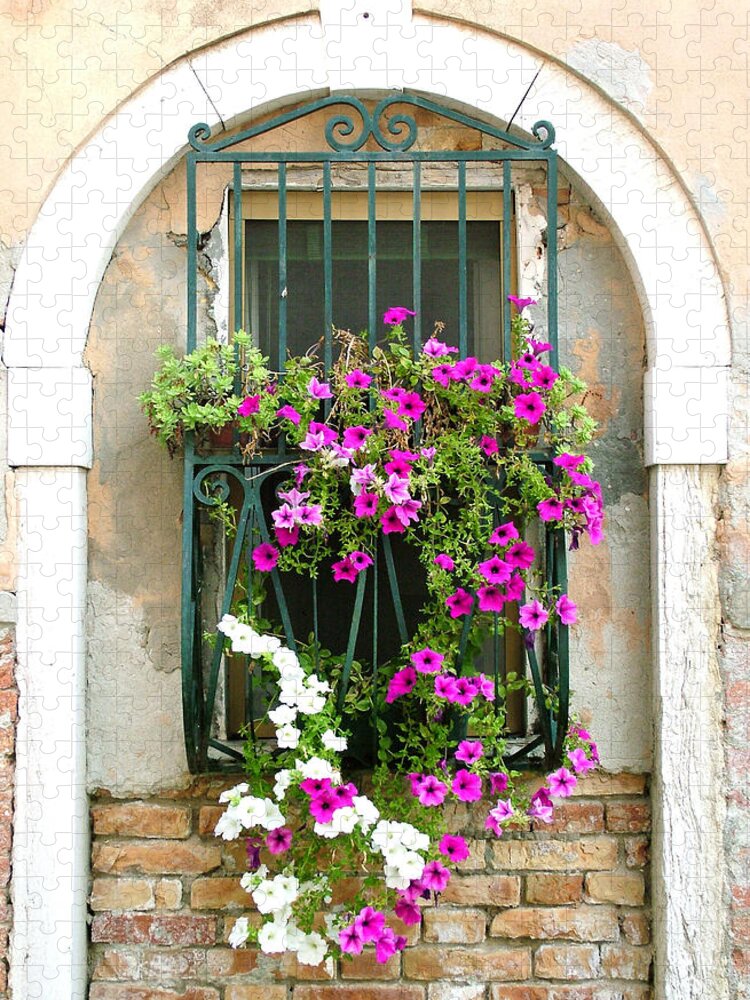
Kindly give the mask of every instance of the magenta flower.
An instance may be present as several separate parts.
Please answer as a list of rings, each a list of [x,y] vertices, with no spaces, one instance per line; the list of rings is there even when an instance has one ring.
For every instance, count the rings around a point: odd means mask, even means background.
[[[371,435],[372,431],[360,425],[347,428],[344,432],[342,442],[343,447],[354,450],[361,448],[367,438]]]
[[[408,479],[411,471],[411,464],[401,459],[394,459],[384,464],[384,471],[389,475],[395,475],[399,477]]]
[[[421,880],[425,887],[431,891],[438,893],[443,892],[449,882],[451,875],[449,870],[438,861],[431,861],[425,867],[421,876]]]
[[[545,390],[551,389],[560,376],[550,366],[540,365],[532,374],[532,386]]]
[[[390,704],[397,699],[411,692],[416,684],[417,677],[416,672],[413,667],[405,667],[394,674],[390,681],[385,701]]]
[[[304,450],[315,452],[325,447],[325,441],[323,433],[313,433],[309,431],[308,432],[300,443],[299,447]]]
[[[451,618],[458,618],[470,613],[473,607],[474,599],[471,595],[462,588],[458,588],[453,594],[446,598],[445,603],[449,610]]]
[[[440,553],[433,559],[433,563],[442,569],[448,572],[452,571],[455,567],[454,561],[451,557],[444,553]]]
[[[313,504],[309,505],[303,505],[295,508],[295,516],[298,523],[303,525],[320,526],[322,523],[322,508],[320,504]]]
[[[391,474],[383,489],[384,494],[391,503],[397,505],[406,503],[410,499],[408,479],[399,477],[394,474]]]
[[[477,685],[477,694],[483,696],[487,700],[492,702],[495,698],[495,686],[492,680],[485,674],[480,674],[475,677],[475,681]]]
[[[418,393],[414,392],[404,393],[398,402],[398,415],[402,417],[407,417],[414,420],[418,420],[426,408],[426,404],[422,400]]]
[[[322,824],[329,823],[335,813],[340,807],[334,797],[332,789],[329,788],[312,797],[309,804],[309,809],[310,813],[316,821]]]
[[[513,522],[506,522],[496,528],[490,536],[488,540],[490,544],[502,546],[506,546],[514,539],[519,537],[518,531]]]
[[[280,527],[275,527],[274,530],[278,544],[281,547],[293,546],[299,541],[299,526],[295,525],[292,529],[288,529]]]
[[[441,675],[435,677],[435,693],[436,697],[444,698],[450,702],[454,701],[456,694],[456,678],[452,675]]]
[[[331,788],[332,784],[330,778],[321,778],[317,779],[309,778],[300,782],[299,787],[304,793],[310,796],[316,796],[322,792]]]
[[[412,522],[418,522],[419,518],[418,513],[422,506],[422,502],[410,499],[405,502],[394,507],[397,517],[406,528]]]
[[[385,325],[394,326],[402,324],[408,316],[415,316],[416,312],[402,306],[390,307],[383,315],[383,322]]]
[[[361,492],[362,489],[372,485],[376,482],[376,478],[375,465],[371,463],[359,468],[353,469],[350,478],[350,486],[355,494]]]
[[[374,516],[376,512],[378,504],[378,495],[364,492],[354,498],[354,510],[356,517],[361,518]]]
[[[332,570],[334,581],[339,582],[343,581],[352,583],[357,577],[358,571],[349,557],[345,558],[332,564]]]
[[[527,342],[529,346],[535,355],[539,355],[548,351],[551,351],[552,347],[551,343],[539,341],[532,338],[529,338]]]
[[[519,621],[524,628],[534,631],[545,625],[548,619],[548,614],[538,600],[536,598],[528,604],[521,606],[519,613]]]
[[[571,763],[576,774],[585,774],[596,767],[595,761],[589,759],[582,748],[578,748],[567,752],[567,756]]]
[[[464,838],[460,836],[445,834],[438,844],[438,851],[454,863],[457,863],[467,859],[471,855],[468,846]]]
[[[577,470],[580,465],[584,462],[585,458],[583,455],[574,455],[570,453],[562,453],[553,459],[553,463],[569,472]]]
[[[536,424],[540,419],[546,410],[546,406],[540,395],[535,392],[530,392],[525,394],[520,394],[514,398],[514,413],[517,418],[526,420],[531,424]]]
[[[449,386],[452,379],[453,365],[448,363],[444,363],[433,368],[431,372],[433,379],[440,385],[445,388]]]
[[[393,506],[385,511],[381,518],[381,522],[383,534],[399,533],[403,533],[407,530],[399,516],[397,507]]]
[[[373,380],[372,376],[369,375],[359,369],[355,369],[346,375],[345,379],[346,385],[350,388],[364,389],[369,387]]]
[[[321,434],[323,438],[324,446],[329,446],[338,439],[338,435],[336,431],[324,423],[315,421],[311,421],[308,428],[311,433],[316,434]]]
[[[294,508],[285,502],[280,508],[272,512],[272,519],[275,527],[290,530],[294,527],[297,522],[295,517]]]
[[[530,375],[527,369],[523,367],[520,362],[513,362],[510,368],[508,379],[514,384],[527,388],[529,387],[530,379]]]
[[[511,546],[505,554],[505,558],[508,563],[515,568],[520,569],[525,569],[529,567],[533,564],[535,556],[534,550],[527,542],[519,541]]]
[[[454,703],[467,707],[474,699],[478,693],[479,688],[474,678],[462,677],[456,679],[455,686],[455,691],[453,699]]]
[[[411,662],[418,672],[423,673],[436,673],[441,670],[445,656],[428,648],[424,648],[410,655]]]
[[[551,794],[558,797],[569,797],[577,784],[577,779],[573,773],[563,766],[548,776],[547,781],[549,788]]]
[[[404,420],[400,419],[395,412],[389,409],[384,409],[384,419],[386,428],[396,430],[404,431],[408,430],[408,426]]]
[[[511,800],[498,800],[496,807],[491,810],[490,813],[499,823],[511,818],[514,814],[514,809]]]
[[[425,775],[416,786],[416,790],[415,794],[419,801],[424,806],[429,807],[442,805],[448,792],[448,786],[433,775]]]
[[[308,384],[307,390],[309,395],[313,398],[322,400],[323,399],[332,398],[333,394],[330,388],[329,384],[319,381],[314,375]]]
[[[563,505],[556,497],[552,497],[537,503],[537,510],[539,511],[540,519],[545,522],[555,520],[560,520],[563,515]]]
[[[538,301],[531,298],[522,298],[512,295],[507,296],[508,301],[514,304],[517,310],[521,312],[530,305],[536,305]]]
[[[270,853],[275,854],[285,853],[290,848],[293,837],[292,831],[285,827],[281,827],[269,832],[266,837],[266,845]]]
[[[492,796],[503,793],[507,790],[509,783],[509,774],[502,772],[494,772],[489,775],[490,785],[490,793]]]
[[[360,910],[359,914],[355,919],[354,924],[359,929],[363,942],[368,943],[374,941],[378,938],[383,931],[385,924],[385,916],[382,912],[374,910],[371,906],[367,906]]]
[[[355,923],[344,928],[339,933],[339,941],[342,952],[350,954],[361,954],[364,944],[360,930]]]
[[[375,942],[375,948],[376,960],[381,964],[386,962],[399,950],[397,946],[397,939],[394,931],[390,927],[385,927]]]
[[[481,450],[485,456],[489,457],[499,451],[499,446],[496,439],[485,435],[481,437],[479,444]]]
[[[469,384],[472,389],[478,392],[485,393],[491,392],[493,386],[495,375],[494,369],[489,365],[483,365],[478,367],[474,375]]]
[[[485,823],[485,829],[491,830],[498,837],[502,836],[503,832],[503,828],[494,816],[490,813],[486,818]]]
[[[287,419],[296,426],[300,424],[301,417],[297,410],[290,405],[284,405],[276,411],[276,416],[283,419]]]
[[[477,593],[480,611],[499,613],[502,611],[506,598],[504,591],[496,586],[492,585],[478,588]]]
[[[420,908],[414,903],[409,901],[402,897],[397,900],[394,906],[394,915],[407,925],[415,925],[421,923],[422,917]]]
[[[453,353],[458,353],[458,349],[450,346],[441,341],[437,340],[433,335],[426,342],[422,349],[423,353],[429,357],[435,358],[447,355]]]
[[[349,554],[348,558],[358,572],[360,572],[373,564],[372,558],[366,553],[359,550],[355,550]]]
[[[258,571],[264,572],[268,572],[274,569],[278,562],[279,556],[279,551],[272,543],[262,543],[255,548],[252,553],[253,564]]]
[[[532,796],[530,804],[526,814],[533,819],[548,823],[552,822],[554,808],[547,788],[542,787]]]
[[[459,743],[455,756],[456,760],[461,761],[470,765],[475,763],[484,755],[484,747],[480,740],[473,741],[469,740],[464,740]]]
[[[465,769],[460,769],[456,773],[450,788],[460,801],[469,802],[478,801],[482,796],[482,782],[480,776],[472,773]]]
[[[237,408],[237,413],[241,416],[249,416],[258,412],[260,408],[260,395],[247,396]]]
[[[477,568],[480,574],[489,582],[495,584],[505,583],[510,580],[512,573],[512,566],[494,554],[490,559],[479,564]]]
[[[329,791],[333,798],[337,808],[351,807],[353,804],[354,797],[358,794],[358,789],[353,783],[349,783],[332,786]]]
[[[566,594],[562,594],[555,604],[555,607],[562,623],[566,625],[574,625],[577,621],[577,606]]]

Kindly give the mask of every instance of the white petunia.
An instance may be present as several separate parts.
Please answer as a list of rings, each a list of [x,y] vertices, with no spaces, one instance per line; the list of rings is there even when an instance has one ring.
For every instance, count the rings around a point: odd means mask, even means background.
[[[299,712],[306,715],[310,716],[318,714],[325,710],[326,706],[326,698],[322,695],[318,694],[313,691],[307,689],[298,695],[296,703]]]
[[[258,933],[258,944],[263,952],[269,954],[277,954],[286,950],[287,946],[287,933],[286,926],[273,922],[266,922]]]
[[[304,677],[304,673],[300,668],[298,656],[295,652],[285,647],[280,647],[272,654],[272,660],[273,664],[283,676],[285,670],[299,671]]]
[[[248,796],[241,799],[236,809],[236,813],[242,824],[247,830],[254,826],[262,824],[266,817],[266,811],[265,800],[259,798],[254,796]]]
[[[353,801],[353,806],[359,818],[359,824],[362,830],[366,833],[378,822],[380,814],[378,810],[368,797],[364,796],[354,796]]]
[[[298,728],[290,725],[283,725],[278,728],[276,732],[277,745],[281,749],[295,749],[299,743],[301,732]]]
[[[298,944],[297,953],[298,961],[302,964],[314,966],[319,964],[325,959],[327,952],[327,944],[321,935],[315,932],[301,936]]]
[[[282,705],[268,712],[269,719],[277,726],[290,725],[294,723],[297,715],[297,710],[294,706]]]
[[[324,746],[328,749],[335,752],[342,752],[346,750],[348,746],[348,742],[346,738],[342,736],[337,736],[333,730],[329,729],[322,735],[321,739]]]
[[[386,865],[397,870],[402,876],[411,880],[418,879],[422,874],[425,864],[424,858],[421,855],[403,848],[398,848],[386,854]]]
[[[255,871],[245,872],[240,879],[240,886],[247,891],[251,892],[261,884],[266,878],[268,874],[268,869],[266,865],[262,863]]]
[[[386,887],[396,889],[407,889],[411,881],[408,877],[403,876],[397,868],[386,864],[384,868]]]
[[[278,876],[271,880],[265,880],[252,891],[252,897],[260,913],[265,914],[273,913],[282,909],[294,901],[297,897],[298,881],[292,877]]]
[[[308,689],[319,694],[331,692],[331,687],[330,683],[317,677],[317,674],[310,674],[306,680],[306,685]]]
[[[219,797],[219,803],[225,803],[230,802],[234,805],[238,804],[241,796],[247,792],[249,788],[248,784],[245,781],[221,793]]]
[[[230,806],[224,814],[219,818],[214,831],[216,835],[226,840],[232,840],[238,838],[241,834],[243,827],[242,817],[238,813],[235,807]]]
[[[269,831],[277,829],[285,825],[286,820],[275,802],[268,798],[263,799],[265,813],[259,824],[265,829]]]
[[[283,801],[287,790],[291,784],[292,778],[292,772],[288,769],[282,769],[276,773],[273,794],[277,801]]]
[[[343,807],[338,809],[328,823],[315,822],[314,827],[315,834],[325,838],[331,839],[342,834],[350,834],[358,823],[358,817],[354,807]]]
[[[219,622],[217,626],[218,631],[219,631],[231,638],[232,634],[236,631],[236,629],[239,624],[238,619],[234,616],[226,613]]]
[[[295,764],[296,768],[304,778],[319,779],[329,778],[333,784],[340,784],[341,777],[339,772],[327,761],[314,755],[307,761],[296,760]]]
[[[231,947],[235,949],[240,947],[247,942],[249,930],[249,922],[247,917],[241,917],[236,920],[228,938],[228,942]]]

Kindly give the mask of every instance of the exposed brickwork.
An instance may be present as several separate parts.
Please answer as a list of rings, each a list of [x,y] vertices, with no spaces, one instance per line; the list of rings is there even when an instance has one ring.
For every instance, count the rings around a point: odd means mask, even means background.
[[[226,943],[235,919],[243,912],[255,923],[260,916],[248,909],[249,897],[238,885],[246,860],[244,842],[222,843],[212,835],[221,809],[215,805],[220,791],[235,779],[197,778],[190,787],[166,793],[152,801],[116,802],[104,797],[93,804],[93,860],[90,1000],[650,1000],[651,942],[648,885],[649,812],[645,779],[638,775],[598,775],[582,783],[575,796],[560,805],[555,823],[528,833],[509,833],[499,840],[482,833],[484,811],[463,806],[450,812],[451,827],[471,839],[472,856],[458,868],[438,907],[426,906],[421,928],[393,926],[410,941],[405,953],[380,966],[370,951],[326,969],[301,966],[293,956],[264,956],[254,949],[232,950]],[[353,876],[336,887],[335,899],[346,903],[359,889],[360,879]],[[736,963],[746,960],[738,948]]]
[[[15,747],[18,694],[15,685],[15,644],[12,629],[0,630],[0,999],[8,996],[8,942],[12,918],[9,890],[13,820],[13,795],[15,764]]]

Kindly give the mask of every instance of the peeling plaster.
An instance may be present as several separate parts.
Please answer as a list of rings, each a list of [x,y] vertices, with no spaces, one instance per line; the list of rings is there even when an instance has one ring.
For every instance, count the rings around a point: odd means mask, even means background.
[[[628,51],[616,43],[595,39],[585,39],[577,42],[568,50],[566,60],[569,66],[578,71],[598,86],[617,102],[632,110],[645,110],[648,98],[654,86],[651,67],[643,59],[638,50]]]

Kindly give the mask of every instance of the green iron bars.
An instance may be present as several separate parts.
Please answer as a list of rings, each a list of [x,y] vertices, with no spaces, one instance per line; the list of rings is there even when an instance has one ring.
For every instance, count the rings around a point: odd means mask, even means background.
[[[231,330],[247,329],[282,378],[288,354],[303,354],[317,339],[326,369],[333,363],[333,324],[368,330],[370,350],[376,347],[381,311],[399,301],[415,309],[413,343],[416,352],[432,333],[425,320],[445,320],[445,337],[463,357],[473,353],[483,360],[512,356],[509,294],[517,289],[516,261],[520,227],[515,190],[539,191],[542,171],[546,190],[536,217],[546,219],[538,243],[544,259],[545,338],[552,344],[551,365],[557,366],[557,163],[552,125],[539,121],[527,138],[419,96],[399,93],[373,103],[346,94],[310,102],[235,133],[214,138],[207,124],[190,129],[187,159],[188,352],[205,336],[231,337]],[[245,663],[228,656],[214,625],[231,606],[239,579],[251,587],[250,539],[269,540],[269,511],[274,491],[292,458],[283,441],[243,463],[238,447],[201,448],[189,434],[185,449],[181,627],[184,725],[189,766],[195,772],[235,767],[242,758],[239,733],[245,726],[258,740],[265,736],[255,721],[262,713],[264,699]],[[422,594],[418,561],[407,548],[384,537],[371,565],[346,595],[326,584],[272,571],[263,606],[291,647],[310,636],[344,654],[343,689],[352,663],[366,659],[374,673],[398,652],[414,624]],[[516,662],[530,674],[536,696],[532,712],[522,697],[510,712],[518,739],[513,763],[543,753],[549,763],[559,754],[568,719],[568,628],[559,625],[546,631],[543,659],[496,636],[486,652],[484,668],[501,678]],[[563,586],[566,575],[566,543],[562,531],[547,531],[544,570],[551,584]],[[197,224],[205,190],[227,189],[220,221]],[[219,500],[234,512],[229,534],[207,516]],[[223,259],[206,264],[209,244],[228,248]],[[550,454],[531,456],[547,475],[553,474]],[[359,744],[361,760],[368,760],[367,734]],[[558,693],[554,707],[548,704],[551,687]],[[212,242],[206,225],[221,231]],[[452,148],[446,148],[446,136],[456,136]]]

